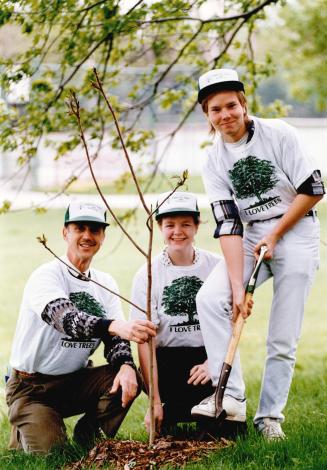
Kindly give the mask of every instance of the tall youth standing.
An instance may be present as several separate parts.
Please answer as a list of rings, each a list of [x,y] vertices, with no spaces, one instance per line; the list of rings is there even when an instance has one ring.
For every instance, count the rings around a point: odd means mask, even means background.
[[[257,118],[248,115],[243,83],[239,81],[237,72],[231,69],[210,70],[200,77],[198,100],[216,137],[216,141],[208,153],[203,169],[203,179],[217,225],[214,236],[219,239],[226,262],[225,266],[221,263],[216,267],[198,293],[197,304],[201,327],[207,351],[212,382],[216,385],[232,329],[230,318],[231,311],[234,321],[240,313],[245,319],[250,312],[244,301],[244,286],[248,279],[261,246],[266,245],[268,249],[258,280],[258,285],[273,276],[273,296],[267,341],[267,354],[259,402],[254,421],[257,428],[267,439],[284,438],[280,423],[284,420],[283,410],[286,404],[294,369],[296,349],[301,330],[305,302],[319,262],[319,223],[314,206],[323,197],[324,189],[320,172],[304,151],[295,130],[282,120]],[[244,402],[244,385],[238,356],[234,363],[225,393],[239,399],[240,408]],[[214,416],[214,397],[210,396],[192,409],[194,415]],[[243,233],[243,222],[246,226]]]

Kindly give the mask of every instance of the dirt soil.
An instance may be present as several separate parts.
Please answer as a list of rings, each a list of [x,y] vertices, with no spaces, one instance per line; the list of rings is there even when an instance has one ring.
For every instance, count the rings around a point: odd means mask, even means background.
[[[153,447],[149,448],[148,443],[144,442],[130,440],[126,441],[111,439],[106,440],[97,444],[88,454],[80,460],[66,467],[67,470],[81,470],[94,466],[91,468],[102,468],[111,464],[115,469],[130,470],[128,469],[147,470],[152,470],[161,468],[167,465],[174,467],[181,467],[188,463],[196,461],[217,450],[228,446],[233,443],[223,438],[218,440],[208,441],[186,440],[178,440],[169,436],[156,440]]]

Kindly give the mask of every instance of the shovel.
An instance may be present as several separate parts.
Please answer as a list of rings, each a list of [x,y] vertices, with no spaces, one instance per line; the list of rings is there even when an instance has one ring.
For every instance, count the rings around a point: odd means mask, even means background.
[[[220,424],[226,417],[226,412],[223,408],[223,399],[226,387],[231,370],[234,358],[245,321],[242,315],[239,314],[234,325],[225,360],[222,366],[218,383],[215,393],[215,406],[216,410],[215,417]],[[253,296],[258,275],[259,270],[264,258],[267,248],[266,246],[261,246],[260,254],[250,278],[245,291],[245,303],[247,303]]]

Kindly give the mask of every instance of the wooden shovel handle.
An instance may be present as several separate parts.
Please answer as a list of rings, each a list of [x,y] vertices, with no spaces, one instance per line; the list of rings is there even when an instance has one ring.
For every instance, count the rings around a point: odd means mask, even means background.
[[[231,365],[233,364],[234,357],[238,346],[245,320],[241,314],[239,314],[233,327],[232,335],[229,344],[227,352],[225,358],[225,363]],[[253,297],[253,293],[248,292],[245,296],[245,305]]]

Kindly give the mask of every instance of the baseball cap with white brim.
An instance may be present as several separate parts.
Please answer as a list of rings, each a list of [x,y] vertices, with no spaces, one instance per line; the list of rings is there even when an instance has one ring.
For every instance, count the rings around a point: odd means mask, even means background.
[[[104,207],[98,204],[85,202],[72,202],[68,207],[66,211],[65,216],[64,223],[66,224],[72,222],[91,222],[101,224],[105,226],[110,225],[106,221],[106,211]]]
[[[201,103],[206,97],[215,92],[225,90],[240,91],[244,91],[244,87],[243,83],[239,80],[238,75],[236,71],[232,69],[223,68],[221,69],[217,69],[211,70],[200,76],[198,82],[198,102]]]
[[[170,196],[169,197],[169,192],[161,194],[158,199],[156,206],[155,218],[157,220],[164,216],[175,215],[194,215],[199,216],[200,214],[198,207],[197,200],[194,194],[187,192],[177,192],[177,191]]]

